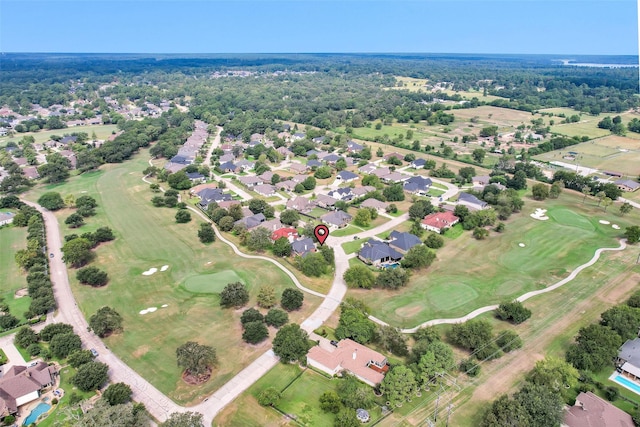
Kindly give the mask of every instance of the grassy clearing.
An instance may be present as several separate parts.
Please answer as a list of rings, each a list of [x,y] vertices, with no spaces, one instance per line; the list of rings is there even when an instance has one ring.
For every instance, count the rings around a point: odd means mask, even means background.
[[[638,166],[640,163],[640,143],[636,140],[626,137],[610,135],[605,137],[578,144],[561,150],[556,150],[534,157],[538,160],[547,161],[561,161],[567,163],[573,164],[575,161],[562,159],[570,151],[578,153],[577,158],[577,163],[582,166],[585,166],[602,170],[610,170],[619,172],[632,178],[636,178],[638,174]]]
[[[531,120],[537,117],[530,113],[522,111],[491,106],[482,106],[474,108],[453,110],[456,119],[467,122],[477,116],[478,122],[473,126],[480,128],[486,124],[496,125],[500,128],[511,127],[516,127],[522,124],[529,125]]]
[[[117,125],[93,125],[89,126],[81,126],[62,129],[43,131],[32,133],[33,132],[19,133],[12,137],[4,137],[0,138],[0,145],[4,145],[9,141],[17,142],[22,139],[23,136],[33,136],[36,143],[42,143],[50,140],[52,135],[56,135],[61,136],[67,134],[85,132],[90,138],[93,132],[95,132],[98,139],[106,140],[114,131],[117,131]]]
[[[84,191],[98,200],[97,215],[88,219],[89,224],[77,231],[82,232],[100,226],[110,226],[116,234],[116,240],[97,249],[97,259],[92,264],[109,272],[111,282],[103,288],[97,289],[79,285],[75,279],[75,271],[70,271],[72,289],[84,316],[88,317],[104,304],[116,308],[124,318],[125,333],[107,338],[104,342],[129,365],[175,401],[181,404],[197,401],[199,395],[213,392],[251,362],[269,346],[269,341],[257,346],[250,346],[242,342],[239,318],[242,310],[220,310],[217,295],[193,294],[180,286],[187,278],[228,271],[230,266],[246,283],[251,295],[250,304],[254,304],[260,285],[267,283],[274,285],[279,295],[285,287],[294,286],[286,275],[270,263],[237,257],[227,245],[217,242],[209,246],[201,244],[197,238],[199,218],[186,224],[175,224],[175,209],[153,208],[149,201],[153,195],[141,178],[141,172],[147,165],[147,150],[121,165],[105,165],[103,171],[75,178],[66,184],[42,187],[29,195],[35,201],[41,193],[52,190],[79,195]],[[192,387],[183,383],[175,359],[175,349],[186,341],[195,341],[215,347],[220,361],[212,379],[202,386]],[[306,296],[303,309],[290,317],[292,322],[300,321],[320,302],[317,298]],[[144,277],[142,272],[152,267],[158,268],[169,264],[169,270]],[[150,307],[158,307],[164,304],[169,306],[154,313],[139,315],[140,310]],[[71,212],[59,212],[59,220],[64,218]],[[69,230],[62,224],[63,234],[69,234]]]
[[[26,227],[21,228],[10,226],[6,226],[0,229],[0,296],[3,300],[9,306],[11,314],[21,320],[26,320],[24,314],[28,309],[30,304],[31,298],[27,296],[19,298],[15,298],[16,291],[27,286],[25,273],[19,268],[15,261],[15,253],[21,249],[26,248],[26,240],[27,232]]]
[[[537,202],[528,199],[524,211],[507,222],[506,230],[503,234],[492,233],[486,241],[476,241],[467,231],[453,241],[449,241],[437,253],[438,260],[427,271],[414,274],[408,286],[400,291],[364,290],[348,290],[349,294],[358,298],[366,298],[373,315],[397,327],[411,327],[434,318],[458,317],[480,307],[511,299],[526,292],[544,288],[565,277],[574,268],[590,259],[596,248],[618,246],[617,238],[622,234],[610,226],[599,224],[597,220],[606,219],[623,227],[638,220],[638,213],[623,218],[610,211],[606,213],[593,204],[581,205],[579,196],[565,193],[560,199]],[[533,220],[528,214],[538,207],[546,208],[551,219],[545,222]],[[518,247],[519,243],[526,243],[524,248]]]

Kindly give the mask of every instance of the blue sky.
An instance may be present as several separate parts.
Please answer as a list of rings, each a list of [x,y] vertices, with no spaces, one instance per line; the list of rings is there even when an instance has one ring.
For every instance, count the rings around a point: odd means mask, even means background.
[[[126,1],[70,0],[64,1],[0,0],[0,52],[81,52],[194,53],[337,52],[530,53],[551,54],[638,54],[638,16],[635,0],[380,0],[300,0],[172,1],[134,0]]]

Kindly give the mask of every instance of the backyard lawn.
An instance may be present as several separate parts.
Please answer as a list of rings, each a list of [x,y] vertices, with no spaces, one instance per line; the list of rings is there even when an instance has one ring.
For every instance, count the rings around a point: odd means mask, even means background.
[[[116,241],[97,247],[97,259],[92,264],[107,271],[110,278],[108,285],[98,289],[79,285],[72,269],[69,273],[74,295],[87,319],[103,305],[114,307],[123,316],[125,332],[105,339],[105,343],[126,363],[179,404],[187,404],[217,389],[269,347],[269,340],[254,347],[242,342],[239,318],[242,310],[223,310],[219,308],[219,294],[209,292],[239,278],[249,287],[251,298],[249,305],[255,304],[260,284],[272,284],[279,296],[284,288],[295,286],[285,274],[268,262],[237,257],[228,246],[218,241],[209,245],[202,245],[196,237],[200,221],[193,213],[194,220],[186,224],[175,224],[175,209],[153,207],[149,201],[153,196],[148,185],[141,181],[141,171],[147,166],[147,150],[121,165],[103,165],[104,170],[76,177],[66,184],[45,186],[29,194],[33,201],[44,191],[59,191],[63,196],[87,194],[97,198],[97,215],[87,219],[87,225],[72,231],[82,233],[103,226],[110,226],[116,234]],[[175,349],[186,341],[195,341],[213,346],[217,351],[219,362],[210,381],[201,386],[188,386],[181,380],[175,357]],[[299,322],[319,303],[319,299],[306,294],[303,309],[290,315],[291,322]],[[72,211],[67,209],[57,212],[58,220],[64,220]],[[142,272],[164,266],[168,269],[145,276]],[[140,315],[140,311],[152,307],[159,308],[156,312]],[[212,275],[210,285],[198,276]],[[63,236],[73,232],[62,223]]]

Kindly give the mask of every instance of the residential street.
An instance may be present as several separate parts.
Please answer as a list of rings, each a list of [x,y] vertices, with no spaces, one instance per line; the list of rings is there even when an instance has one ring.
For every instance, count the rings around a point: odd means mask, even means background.
[[[164,421],[171,412],[195,411],[203,413],[206,426],[210,426],[214,418],[221,410],[272,368],[279,360],[269,349],[214,393],[199,404],[188,408],[177,405],[127,365],[107,348],[97,336],[87,331],[88,325],[84,315],[77,306],[70,287],[66,267],[62,260],[62,241],[57,220],[54,214],[34,203],[24,202],[35,207],[43,214],[46,226],[49,251],[54,257],[50,258],[51,278],[54,285],[54,293],[59,308],[54,318],[54,322],[64,322],[73,325],[75,330],[81,337],[86,348],[94,348],[100,353],[98,360],[109,365],[109,374],[112,382],[125,382],[131,386],[134,400],[141,402],[156,419]],[[331,288],[327,296],[304,287],[288,269],[278,262],[268,257],[244,254],[231,242],[226,239],[215,229],[218,239],[231,246],[237,255],[246,258],[262,259],[273,263],[283,270],[301,290],[324,299],[320,306],[300,326],[309,333],[323,324],[338,308],[347,291],[346,285],[343,279],[344,272],[349,268],[349,259],[342,248],[342,244],[352,240],[354,236],[335,237],[329,236],[326,243],[335,249],[335,277]],[[408,212],[373,229],[359,233],[358,238],[367,238],[392,229],[408,219]],[[442,199],[450,198],[458,192],[458,188],[450,184],[435,180],[446,185],[448,189]],[[248,195],[225,180],[228,188],[243,197]],[[220,138],[219,133],[212,145],[213,148],[219,144]],[[199,210],[189,207],[194,212],[209,221]]]

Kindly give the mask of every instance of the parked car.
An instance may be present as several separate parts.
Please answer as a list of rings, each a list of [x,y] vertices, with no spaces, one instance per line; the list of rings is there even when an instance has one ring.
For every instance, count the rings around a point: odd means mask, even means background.
[[[51,257],[49,258],[52,258],[54,257],[54,254],[52,253],[51,252],[49,256]]]
[[[330,344],[336,347],[338,346],[338,341],[332,340],[331,339]]]
[[[93,348],[89,350],[91,351],[91,352],[94,357],[96,357],[100,354]]]

